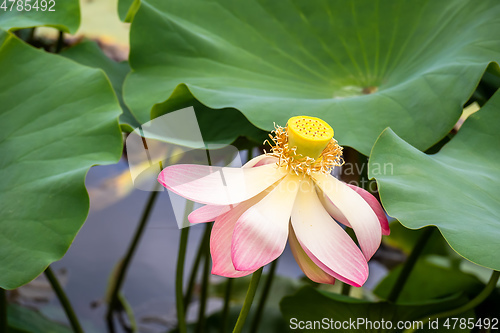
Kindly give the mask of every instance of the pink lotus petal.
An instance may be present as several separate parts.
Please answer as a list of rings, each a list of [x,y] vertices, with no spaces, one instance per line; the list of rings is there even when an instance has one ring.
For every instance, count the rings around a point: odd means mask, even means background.
[[[278,158],[272,156],[268,156],[264,154],[262,154],[252,159],[243,165],[243,168],[256,167],[268,164],[276,163],[278,162]]]
[[[232,254],[232,261],[236,269],[245,271],[257,269],[276,259],[284,250],[288,236],[288,229],[290,216],[298,189],[299,181],[300,177],[290,174],[283,179],[268,195],[259,202],[247,210],[237,221],[233,235],[232,246],[231,250]]]
[[[234,207],[230,205],[206,205],[189,214],[188,219],[191,224],[210,222],[215,220],[218,216],[223,214],[227,212]],[[242,168],[250,168],[273,163],[275,163],[279,160],[275,157],[267,156],[263,154],[252,159],[245,164]]]
[[[362,188],[347,183],[345,184],[355,191],[368,203],[377,216],[379,220],[382,230],[382,235],[390,235],[390,229],[388,220],[384,210],[378,200],[370,193]]]
[[[298,240],[303,249],[314,263],[327,273],[341,281],[348,283],[355,286],[361,286],[366,280],[368,276],[368,267],[367,262],[361,251],[343,229],[330,216],[323,207],[314,189],[314,185],[310,179],[303,180],[291,216],[292,225]]]
[[[319,283],[330,284],[334,284],[335,278],[324,271],[312,261],[303,249],[297,239],[292,227],[290,227],[289,234],[289,241],[290,247],[296,261],[301,269],[308,278],[315,282]]]
[[[324,271],[331,275],[342,282],[349,284],[356,287],[361,287],[364,283],[365,282],[367,277],[365,277],[363,281],[363,279],[354,279],[352,280],[339,274],[331,269],[315,256],[309,249],[299,242],[307,256],[319,267]],[[368,275],[368,272],[365,274]]]
[[[254,272],[256,270],[242,271],[238,271],[235,269],[231,259],[231,243],[236,222],[241,215],[249,208],[259,200],[263,196],[259,195],[259,196],[241,203],[237,205],[227,213],[218,217],[215,222],[211,231],[210,246],[210,251],[213,263],[212,268],[212,274],[233,278],[245,276]]]
[[[199,208],[189,214],[188,219],[190,223],[194,224],[215,221],[218,216],[226,213],[233,208],[231,205],[206,205]]]
[[[259,167],[251,168],[224,168],[211,166],[191,165],[174,165],[166,168],[159,174],[158,181],[164,186],[173,192],[190,200],[202,203],[216,205],[228,205],[244,201],[258,194],[282,178],[286,175],[285,171],[273,164],[268,164]]]
[[[347,219],[352,227],[355,233],[366,260],[370,259],[380,246],[382,233],[381,226],[378,217],[370,206],[359,194],[344,183],[338,180],[332,176],[318,173],[312,175],[318,186],[324,193],[336,206]]]

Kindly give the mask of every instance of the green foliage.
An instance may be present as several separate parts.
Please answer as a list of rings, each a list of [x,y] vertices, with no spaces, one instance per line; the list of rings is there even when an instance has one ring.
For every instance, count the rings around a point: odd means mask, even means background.
[[[449,309],[453,309],[465,303],[467,299],[463,297],[454,297],[441,300],[410,304],[396,304],[385,302],[372,302],[353,298],[333,293],[319,291],[310,287],[304,287],[295,294],[284,298],[281,302],[281,310],[285,318],[293,325],[292,317],[299,321],[304,321],[304,326],[306,321],[318,321],[321,323],[325,317],[330,324],[330,319],[334,321],[347,322],[357,322],[358,318],[368,321],[380,323],[382,319],[386,322],[391,322],[392,327],[378,328],[362,325],[357,329],[352,326],[343,327],[342,332],[400,332],[403,330],[396,330],[396,323],[399,321],[418,321],[425,317],[437,312]],[[333,329],[319,326],[306,331],[311,332],[326,332],[336,331]],[[473,313],[468,313],[469,317],[473,317]],[[463,330],[458,332],[467,332]]]
[[[281,314],[279,307],[279,303],[282,298],[297,291],[302,284],[296,280],[281,276],[275,276],[273,282],[266,304],[258,331],[263,333],[286,332],[291,332]],[[247,292],[251,277],[247,276],[241,278],[233,279],[229,317],[226,324],[226,331],[230,332],[235,325]],[[217,333],[221,331],[221,325],[223,325],[222,312],[220,311],[209,316],[206,321],[204,331],[211,333]],[[226,285],[226,281],[221,283],[210,285],[211,289],[209,293],[212,297],[224,298]],[[250,332],[252,320],[255,314],[256,307],[254,305],[250,311],[245,327],[242,332]],[[262,294],[262,290],[267,276],[263,275],[257,290],[254,304],[257,304]],[[188,332],[196,332],[196,323],[188,324]],[[178,332],[177,329],[171,332]]]
[[[293,332],[288,328],[288,324],[283,319],[282,315],[277,307],[266,307],[264,315],[259,326],[258,333],[274,333],[278,332],[283,333]],[[223,325],[222,312],[217,312],[207,317],[203,331],[207,333],[220,333]],[[229,310],[229,314],[225,329],[226,329],[226,332],[231,332],[236,322],[242,306],[232,306]],[[255,308],[251,308],[248,318],[249,319],[242,331],[244,333],[250,333],[251,321],[255,313]],[[197,332],[197,323],[191,323],[187,325],[187,333],[193,333]],[[172,333],[179,333],[179,329],[175,329],[169,332]]]
[[[274,333],[278,332],[283,333],[294,332],[289,329],[288,324],[284,320],[277,306],[271,307],[267,306],[259,326],[258,333]],[[207,317],[206,328],[205,332],[218,333],[221,331],[222,319],[221,311]],[[236,323],[241,307],[239,306],[231,306],[229,313],[229,318],[227,322],[226,331],[231,332]],[[248,316],[248,320],[242,331],[244,333],[250,333],[251,323],[255,313],[255,306],[250,312]],[[188,329],[197,327],[193,324],[188,326]]]
[[[295,292],[305,284],[302,282],[282,276],[274,276],[273,283],[266,304],[269,307],[273,307],[277,308],[281,299],[285,296]],[[242,278],[233,279],[233,283],[231,297],[231,301],[235,304],[243,304],[251,277],[250,275]],[[209,294],[215,297],[224,298],[225,292],[226,282],[213,285],[211,285],[212,289]],[[264,282],[267,278],[267,274],[261,277],[261,282],[257,289],[255,302],[257,302],[261,295],[264,287]]]
[[[446,297],[458,293],[466,293],[473,295],[479,293],[484,286],[479,279],[472,275],[465,273],[454,267],[444,267],[429,262],[422,258],[415,265],[398,299],[402,302],[417,302]],[[379,284],[374,291],[375,294],[383,299],[387,298],[393,286],[401,271],[400,266],[389,273]]]
[[[225,145],[233,143],[239,137],[249,140],[253,146],[263,144],[264,140],[269,139],[268,133],[257,128],[250,123],[241,112],[232,108],[226,108],[219,110],[210,109],[194,98],[185,85],[179,85],[172,94],[168,103],[160,103],[155,105],[151,112],[151,117],[154,118],[191,106],[194,108],[196,116],[205,145]],[[169,137],[163,136],[163,139],[172,143],[183,144],[183,141],[178,141],[177,137]],[[144,122],[149,121],[144,118]]]
[[[500,2],[493,0],[476,2],[464,0],[442,1],[318,1],[296,0],[289,1],[175,0],[143,0],[131,27],[131,73],[125,81],[124,91],[125,101],[139,120],[149,119],[151,109],[156,103],[173,104],[172,95],[181,84],[201,103],[213,109],[237,108],[258,128],[271,130],[274,122],[284,126],[289,117],[303,114],[320,117],[331,124],[341,145],[349,145],[367,156],[381,131],[389,126],[403,138],[420,149],[428,148],[445,136],[460,116],[461,108],[473,91],[489,63],[500,60],[500,46],[497,41],[500,24]]]
[[[391,232],[390,236],[383,236],[384,243],[397,248],[408,254],[409,254],[415,246],[418,240],[424,231],[424,229],[414,230],[409,229],[403,226],[399,221],[396,220],[390,223],[390,228]],[[421,255],[430,254],[446,255],[452,251],[440,233],[435,231],[433,232],[424,249]]]
[[[283,126],[291,115],[318,116],[332,125],[338,142],[369,156],[369,177],[377,179],[381,200],[389,215],[398,218],[384,242],[409,254],[423,230],[427,225],[437,228],[407,280],[397,302],[364,300],[336,294],[292,279],[276,276],[266,304],[258,332],[289,332],[292,317],[302,321],[355,321],[359,318],[375,322],[419,321],[447,310],[459,308],[484,287],[480,279],[459,269],[473,263],[500,271],[500,202],[500,132],[500,65],[500,2],[496,0],[403,1],[397,0],[292,0],[288,1],[254,0],[118,0],[118,15],[122,21],[132,22],[130,62],[117,63],[107,57],[95,42],[84,41],[55,55],[31,48],[9,31],[41,26],[51,27],[74,34],[80,23],[79,0],[43,0],[49,10],[26,10],[27,1],[0,0],[13,10],[0,8],[0,273],[0,288],[13,289],[30,281],[65,253],[87,217],[89,201],[84,178],[91,165],[116,163],[123,151],[120,129],[126,133],[146,122],[193,105],[205,145],[235,144],[238,148],[260,146],[275,123]],[[50,321],[35,311],[11,304],[8,309],[9,332],[69,332],[68,328]],[[250,277],[234,280],[227,331],[235,325]],[[474,309],[456,316],[462,318],[493,316],[498,312],[499,294],[494,292]],[[402,269],[391,270],[370,296],[387,299]],[[456,135],[451,131],[462,113],[465,102],[475,101],[484,108],[470,117]],[[206,318],[204,332],[219,332],[223,321],[221,311]],[[126,312],[135,331],[132,308],[120,291],[117,309]],[[226,284],[210,286],[210,297],[224,298]],[[186,146],[190,141],[160,134],[155,138]],[[394,328],[363,328],[362,332],[402,332]],[[243,331],[249,331],[255,306]],[[261,296],[264,283],[260,283],[255,304]],[[189,324],[188,331],[197,331],[196,323]],[[31,0],[30,6],[41,5],[41,0]],[[360,332],[350,326],[341,332]],[[450,329],[446,332],[462,332],[471,330]],[[452,252],[450,247],[470,262]]]
[[[62,56],[66,57],[86,66],[102,69],[104,71],[111,82],[113,88],[122,108],[123,112],[119,119],[123,131],[130,132],[140,124],[130,111],[123,101],[122,94],[122,86],[126,76],[131,71],[127,61],[119,62],[114,61],[106,56],[96,42],[88,41],[84,41],[76,45],[61,52]]]
[[[53,27],[62,31],[75,34],[80,24],[80,13],[79,0],[44,0],[16,1],[6,0],[5,3],[7,10],[0,9],[0,29],[8,30],[41,26],[46,26]],[[4,0],[0,0],[0,3],[3,7]]]
[[[73,331],[70,328],[51,321],[38,312],[12,303],[8,308],[8,315],[9,331],[6,333],[69,333]]]
[[[458,253],[474,263],[500,271],[500,260],[498,256],[500,249],[500,220],[500,206],[498,202],[500,191],[498,184],[500,180],[500,134],[497,129],[500,118],[500,90],[490,100],[485,107],[468,118],[456,136],[435,155],[426,155],[399,138],[392,130],[388,129],[381,134],[372,151],[369,164],[369,175],[377,179],[382,202],[389,215],[395,217],[406,227],[415,229],[430,225],[436,225],[451,247]],[[392,172],[374,174],[376,166],[384,163],[393,165]]]
[[[121,20],[125,22],[132,22],[133,19],[136,13],[140,6],[140,0],[118,0],[118,14]]]
[[[89,206],[89,201],[84,182],[86,173],[92,165],[116,163],[121,155],[122,142],[117,120],[121,110],[109,82],[102,71],[85,67],[59,56],[49,54],[26,45],[9,33],[0,30],[0,153],[0,168],[2,175],[0,179],[0,286],[7,289],[15,288],[28,282],[37,276],[51,263],[61,258],[67,250],[86,218]]]

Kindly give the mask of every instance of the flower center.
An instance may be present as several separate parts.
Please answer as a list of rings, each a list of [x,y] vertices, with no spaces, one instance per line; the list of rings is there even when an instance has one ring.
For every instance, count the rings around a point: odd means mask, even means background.
[[[341,166],[344,162],[342,158],[342,148],[333,137],[333,129],[325,122],[318,118],[303,116],[290,118],[285,128],[275,125],[275,130],[269,135],[272,141],[265,140],[271,147],[271,152],[265,155],[278,157],[278,166],[283,167],[295,174],[309,175],[314,172],[330,173],[334,166]]]
[[[315,159],[319,157],[330,141],[333,138],[334,132],[330,125],[318,118],[305,116],[297,116],[289,119],[287,124],[288,144],[290,148],[296,147],[296,154],[310,157]]]

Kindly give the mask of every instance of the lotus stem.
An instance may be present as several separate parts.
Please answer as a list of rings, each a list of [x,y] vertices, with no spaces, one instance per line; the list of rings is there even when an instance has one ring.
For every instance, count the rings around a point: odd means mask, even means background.
[[[82,333],[84,332],[74,311],[65,292],[64,291],[58,281],[50,266],[48,266],[45,271],[45,275],[47,278],[58,298],[67,316],[69,321],[72,328],[75,333]]]
[[[271,264],[262,293],[259,301],[251,328],[250,332],[254,333],[258,332],[258,328],[265,306],[272,284],[274,278],[278,260],[279,259],[275,259]]]
[[[251,281],[247,291],[246,297],[235,326],[232,333],[240,333],[242,330],[251,307],[258,285],[260,279],[262,274],[263,266],[253,273]]]
[[[347,284],[348,283],[344,283],[342,284],[341,293],[342,295],[349,296],[351,288],[351,285]]]
[[[203,256],[205,247],[204,246],[205,242],[209,242],[211,229],[211,227],[208,222],[205,226],[205,230],[203,236],[202,242],[200,242],[194,262],[191,271],[187,289],[184,299],[184,310],[186,311],[191,301],[192,295],[194,288],[198,271],[202,256]]]
[[[432,227],[424,230],[403,266],[402,270],[399,275],[389,295],[387,300],[391,302],[396,302],[399,297],[402,290],[409,277],[414,266],[426,245],[430,237],[434,231]]]
[[[189,213],[191,212],[194,206],[194,202],[188,200],[186,204],[183,224],[181,230],[179,248],[176,271],[176,279],[175,283],[176,289],[176,301],[178,324],[178,328],[180,333],[186,333],[187,331],[186,321],[184,307],[183,284],[184,269],[185,263],[186,250],[188,241],[189,231],[189,226],[184,226],[187,222]]]
[[[58,38],[57,40],[55,53],[60,53],[64,45],[64,32],[60,30],[59,31]]]
[[[232,288],[233,283],[233,279],[232,278],[228,278],[226,284],[225,294],[224,301],[224,305],[222,314],[221,327],[221,333],[226,333],[229,317],[230,303]]]
[[[126,277],[128,268],[141,238],[159,192],[159,186],[156,186],[149,196],[147,203],[144,209],[138,226],[135,232],[132,242],[131,242],[123,260],[116,275],[116,279],[111,291],[106,317],[108,322],[108,326],[112,326],[113,315],[113,311],[116,307],[119,301],[118,298],[118,294]]]
[[[202,280],[200,298],[200,302],[198,318],[197,331],[198,333],[202,333],[204,330],[205,318],[205,314],[207,299],[209,283],[210,267],[210,255],[209,238],[212,227],[212,223],[206,223],[206,227],[202,245],[204,250],[203,252],[204,262],[204,268],[202,274]]]
[[[2,288],[0,288],[0,332],[7,332],[8,325],[7,310],[7,296],[6,291]]]

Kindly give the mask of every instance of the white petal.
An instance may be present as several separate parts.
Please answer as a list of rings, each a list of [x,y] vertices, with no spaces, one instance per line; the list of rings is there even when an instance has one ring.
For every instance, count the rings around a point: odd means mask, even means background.
[[[324,193],[335,205],[347,219],[352,227],[356,235],[362,250],[367,260],[371,258],[380,245],[382,233],[380,222],[377,216],[370,206],[360,195],[343,183],[332,176],[319,173],[312,174],[312,176],[319,187]]]
[[[339,222],[348,227],[352,227],[347,219],[333,202],[319,189],[318,196],[322,204],[328,213],[338,222]]]
[[[329,274],[342,281],[356,286],[360,286],[365,282],[368,275],[368,265],[362,253],[351,238],[345,232],[340,225],[335,222],[323,207],[318,197],[311,179],[305,179],[298,194],[292,214],[292,225],[298,240],[304,250],[314,263]]]

